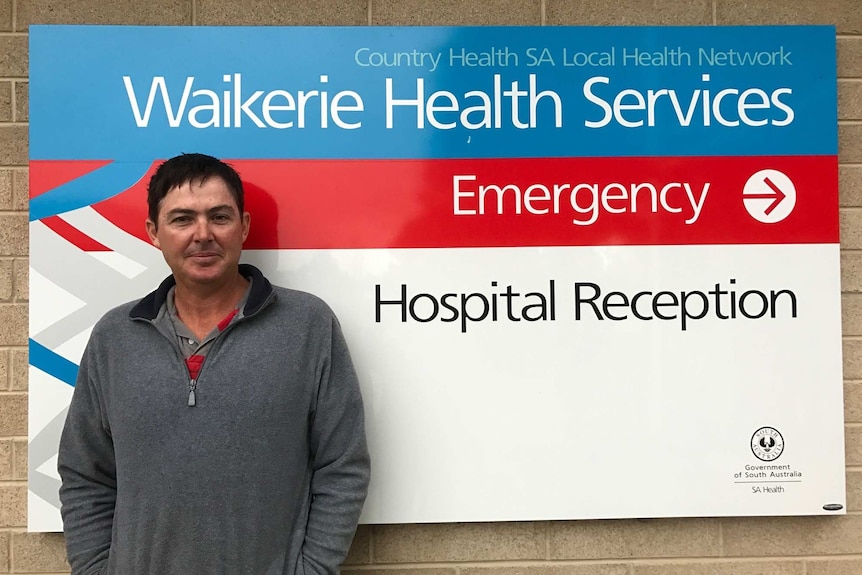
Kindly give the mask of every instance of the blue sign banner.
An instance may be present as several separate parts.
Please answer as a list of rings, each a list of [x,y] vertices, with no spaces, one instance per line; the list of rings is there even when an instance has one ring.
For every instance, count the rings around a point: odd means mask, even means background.
[[[225,28],[43,27],[30,28],[32,68],[54,71],[30,79],[31,106],[41,112],[31,120],[32,159],[103,159],[142,161],[195,149],[233,158],[442,158],[761,155],[836,154],[834,27],[754,27],[704,28],[366,28]]]

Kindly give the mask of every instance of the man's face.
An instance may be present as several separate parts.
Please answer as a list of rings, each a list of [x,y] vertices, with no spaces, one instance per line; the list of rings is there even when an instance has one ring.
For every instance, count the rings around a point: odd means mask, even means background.
[[[161,250],[178,283],[203,285],[224,283],[237,274],[237,267],[241,253],[242,245],[248,234],[250,219],[248,212],[240,214],[233,196],[224,181],[218,177],[211,177],[203,183],[191,182],[171,189],[159,204],[158,222],[147,220],[146,225],[148,234],[153,244]]]

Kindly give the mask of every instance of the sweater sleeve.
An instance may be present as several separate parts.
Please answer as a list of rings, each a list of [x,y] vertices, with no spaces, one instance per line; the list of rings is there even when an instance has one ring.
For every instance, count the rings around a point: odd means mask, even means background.
[[[92,350],[88,349],[84,354],[60,443],[58,455],[58,469],[62,482],[60,490],[61,512],[66,540],[67,554],[73,575],[97,575],[103,572],[107,564],[111,544],[113,520],[116,501],[116,470],[113,443],[90,367]]]
[[[311,501],[301,558],[305,575],[337,574],[349,550],[367,492],[370,473],[370,462],[366,443],[363,405],[358,381],[347,347],[337,320],[333,316],[329,357],[322,365],[316,407],[312,416],[310,431],[310,443],[312,460]]]

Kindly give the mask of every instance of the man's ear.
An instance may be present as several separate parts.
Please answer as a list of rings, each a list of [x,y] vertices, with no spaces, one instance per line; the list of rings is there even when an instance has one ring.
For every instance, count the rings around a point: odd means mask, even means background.
[[[247,238],[249,233],[250,227],[250,217],[251,217],[249,212],[243,212],[242,217],[242,222],[243,230],[242,241],[244,242]]]
[[[157,235],[157,224],[148,218],[146,221],[146,230],[151,242],[155,247],[160,248],[159,241]]]

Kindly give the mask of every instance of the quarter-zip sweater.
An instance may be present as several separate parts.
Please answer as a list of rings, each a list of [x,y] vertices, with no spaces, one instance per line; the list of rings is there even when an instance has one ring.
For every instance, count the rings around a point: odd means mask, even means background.
[[[197,379],[195,406],[189,406],[189,373],[172,334],[158,327],[173,277],[143,299],[111,310],[96,324],[84,353],[59,450],[58,467],[62,480],[60,494],[68,557],[74,575],[306,575],[336,572],[347,553],[366,494],[369,472],[362,402],[355,372],[337,320],[328,307],[315,296],[274,286],[253,266],[241,265],[239,271],[253,283],[241,316],[214,340]]]

